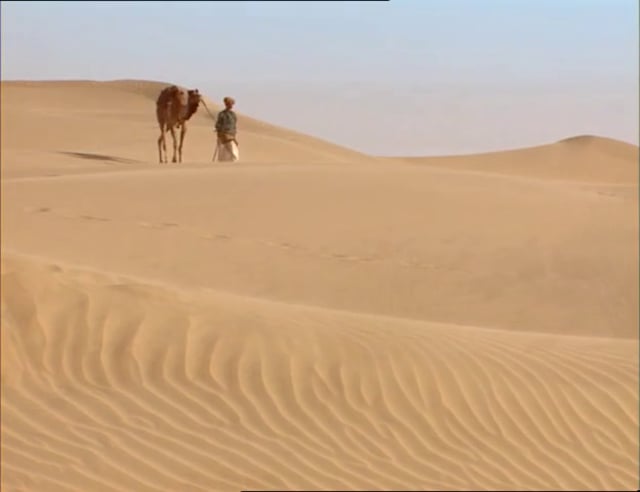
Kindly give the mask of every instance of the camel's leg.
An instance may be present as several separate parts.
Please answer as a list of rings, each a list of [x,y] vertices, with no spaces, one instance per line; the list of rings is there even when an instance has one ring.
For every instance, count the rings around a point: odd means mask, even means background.
[[[163,145],[164,159],[164,163],[168,163],[168,155],[166,141],[166,134],[163,139]]]
[[[161,128],[161,134],[159,137],[157,142],[158,144],[159,163],[163,163],[163,156],[162,151],[164,145],[165,153],[166,156],[166,150],[165,133],[164,128]]]
[[[178,162],[182,163],[182,150],[185,137],[187,129],[185,124],[184,122],[181,126],[180,138],[178,152]]]
[[[170,127],[171,137],[172,135],[173,147],[173,155],[172,162],[175,163],[177,162],[177,148],[178,144],[174,127]]]
[[[166,123],[162,123],[159,125],[161,134],[158,140],[159,162],[162,163],[167,163],[167,156],[166,137],[167,127]]]

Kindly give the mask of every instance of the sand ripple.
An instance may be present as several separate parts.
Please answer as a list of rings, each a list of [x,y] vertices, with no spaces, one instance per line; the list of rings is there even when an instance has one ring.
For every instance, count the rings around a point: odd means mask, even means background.
[[[638,341],[544,335],[435,324],[280,304],[210,292],[188,292],[11,257],[2,261],[2,490],[73,490],[200,491],[256,489],[630,489],[638,485]]]

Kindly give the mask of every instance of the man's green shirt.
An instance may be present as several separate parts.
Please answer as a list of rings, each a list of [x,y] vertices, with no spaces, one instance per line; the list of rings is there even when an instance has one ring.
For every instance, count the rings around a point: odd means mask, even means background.
[[[217,132],[221,133],[225,133],[235,135],[236,131],[237,117],[233,110],[226,109],[218,113],[215,127]]]

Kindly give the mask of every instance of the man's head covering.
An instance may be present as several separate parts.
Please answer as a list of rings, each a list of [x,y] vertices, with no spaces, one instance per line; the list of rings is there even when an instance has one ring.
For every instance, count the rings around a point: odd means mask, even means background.
[[[235,99],[231,97],[225,97],[223,100],[223,101],[225,105],[231,104],[235,104]]]

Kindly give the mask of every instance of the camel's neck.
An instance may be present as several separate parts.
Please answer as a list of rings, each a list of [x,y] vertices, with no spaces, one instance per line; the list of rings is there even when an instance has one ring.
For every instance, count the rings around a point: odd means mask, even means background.
[[[188,113],[189,115],[189,106],[185,105],[186,106],[181,106],[179,115],[179,119],[182,120],[188,120],[189,118]]]
[[[183,110],[184,112],[184,120],[189,120],[197,110],[199,105],[199,102],[189,103]]]

